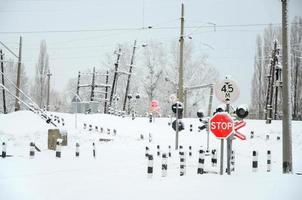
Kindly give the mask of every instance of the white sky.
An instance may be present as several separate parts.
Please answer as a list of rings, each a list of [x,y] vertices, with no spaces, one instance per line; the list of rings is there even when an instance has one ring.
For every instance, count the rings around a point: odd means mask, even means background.
[[[16,52],[18,51],[18,44],[19,36],[23,35],[23,60],[29,77],[33,77],[35,65],[38,58],[40,41],[44,38],[47,42],[48,51],[50,58],[50,65],[52,73],[52,86],[59,90],[63,89],[70,78],[76,77],[78,71],[95,66],[99,67],[105,53],[113,52],[119,43],[127,43],[132,44],[134,39],[138,39],[138,43],[143,43],[149,38],[160,41],[168,45],[179,37],[179,29],[154,29],[135,31],[111,31],[55,32],[51,33],[43,31],[48,30],[100,30],[114,28],[139,28],[150,25],[155,27],[179,26],[180,8],[181,1],[175,0],[112,0],[108,1],[96,0],[0,0],[0,40]],[[185,26],[195,26],[206,25],[210,22],[217,24],[216,31],[211,27],[185,30],[186,35],[194,30],[192,35],[195,46],[199,46],[198,50],[209,55],[209,61],[219,71],[221,79],[228,74],[239,83],[241,94],[237,103],[250,103],[250,87],[253,70],[253,63],[256,35],[262,32],[264,26],[219,27],[220,25],[281,23],[281,0],[186,0],[185,5]],[[301,16],[302,10],[302,0],[289,0],[289,9],[290,22],[294,16]],[[207,47],[201,43],[210,44],[214,49]],[[24,33],[32,31],[42,31],[38,33]],[[9,53],[5,52],[7,56],[13,58]]]

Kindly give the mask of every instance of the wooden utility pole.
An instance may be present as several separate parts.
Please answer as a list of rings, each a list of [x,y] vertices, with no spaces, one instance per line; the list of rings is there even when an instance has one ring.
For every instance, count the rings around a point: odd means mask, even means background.
[[[113,79],[113,83],[112,84],[110,98],[109,105],[111,108],[112,104],[113,96],[115,92],[118,72],[119,59],[120,59],[121,52],[121,48],[119,48],[117,54],[117,59],[115,65],[115,70]]]
[[[291,85],[291,70],[290,66],[288,62],[288,53],[289,55],[288,48],[288,0],[281,0],[282,4],[282,60],[283,72],[282,101],[283,112],[282,123],[282,127],[283,161],[283,173],[292,173],[292,140],[291,125],[292,109],[292,105],[290,93]]]
[[[178,87],[178,91],[177,98],[178,96],[178,101],[183,102],[184,102],[184,73],[183,58],[184,40],[184,4],[182,4],[181,7],[181,16],[180,21],[181,19],[180,39],[179,40],[180,44],[180,48],[179,63],[179,72]]]
[[[2,78],[2,82],[1,82],[3,86],[5,86],[4,77],[4,70],[3,61],[4,63],[3,59],[4,59],[3,55],[4,55],[2,51],[2,49],[0,49],[0,54],[1,58],[0,56],[1,64],[1,70],[2,74],[1,72]],[[2,88],[3,102],[3,113],[6,114],[7,114],[6,103],[5,90],[6,89]]]
[[[18,99],[19,97],[20,82],[21,74],[21,68],[22,52],[22,38],[20,35],[19,48],[18,65],[17,72],[17,76],[16,87],[17,85],[16,92],[16,96],[17,98],[15,100],[15,111],[21,110],[20,109],[20,104]]]
[[[127,81],[125,94],[123,107],[123,111],[125,111],[126,110],[127,98],[129,90],[130,82],[132,71],[133,66],[134,62],[134,58],[136,47],[136,41],[135,39],[134,43],[132,55],[130,64],[129,68],[129,72]]]
[[[51,75],[49,68],[47,74],[48,81],[47,96],[47,101],[46,108],[48,112],[50,107],[49,101],[50,93],[50,77],[52,74]]]

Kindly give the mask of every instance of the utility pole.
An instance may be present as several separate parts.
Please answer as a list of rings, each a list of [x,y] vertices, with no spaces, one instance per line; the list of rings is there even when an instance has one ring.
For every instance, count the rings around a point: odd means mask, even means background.
[[[47,92],[47,103],[46,108],[48,112],[50,107],[49,101],[50,91],[50,77],[52,74],[51,75],[49,68],[47,74],[48,80],[47,81],[48,85]]]
[[[113,79],[113,83],[112,84],[110,98],[109,105],[111,108],[112,104],[113,97],[115,90],[116,84],[118,72],[119,59],[120,59],[121,52],[121,48],[119,48],[117,54],[117,59],[115,65],[115,70]]]
[[[0,54],[1,58],[0,56],[1,63],[2,81],[2,85],[5,86],[4,77],[4,70],[3,61],[4,63],[3,59],[4,59],[3,55],[4,55],[2,51],[2,49],[0,49]],[[7,114],[6,103],[5,90],[6,89],[2,88],[3,102],[3,113],[6,114]]]
[[[18,65],[17,72],[17,76],[16,87],[17,85],[16,92],[16,96],[17,98],[15,100],[15,111],[21,110],[20,109],[20,104],[18,99],[19,97],[19,90],[17,89],[20,89],[20,81],[21,71],[21,67],[22,51],[22,38],[20,35],[19,48]]]
[[[283,173],[292,173],[292,143],[291,130],[292,104],[290,96],[291,73],[290,66],[288,62],[288,53],[289,55],[288,48],[288,0],[281,0],[282,4],[282,55],[283,77],[283,83],[282,90],[283,106],[282,104],[283,110],[282,128],[283,160]]]
[[[135,39],[134,43],[132,55],[129,69],[129,73],[126,86],[126,90],[125,94],[123,107],[123,111],[127,110],[126,109],[127,98],[129,90],[130,80],[132,72],[132,70],[134,62],[134,58],[136,47],[136,41]]]
[[[79,95],[80,83],[80,78],[81,74],[79,70],[78,75],[77,88],[76,94]]]
[[[106,114],[107,113],[107,109],[108,99],[107,100],[108,96],[108,86],[106,86],[105,89],[105,94],[104,109],[104,113]],[[109,79],[109,72],[107,69],[106,74],[106,80],[105,84],[108,85]]]
[[[179,40],[180,44],[179,67],[179,72],[178,89],[178,96],[177,94],[178,99],[180,102],[184,102],[184,86],[183,88],[184,82],[184,73],[183,58],[184,40],[184,5],[182,2],[181,7],[181,19],[180,17],[181,23],[180,38]]]
[[[93,68],[92,79],[91,90],[90,101],[93,101],[94,100],[94,96],[95,82],[95,76],[96,72],[95,71],[95,67]]]

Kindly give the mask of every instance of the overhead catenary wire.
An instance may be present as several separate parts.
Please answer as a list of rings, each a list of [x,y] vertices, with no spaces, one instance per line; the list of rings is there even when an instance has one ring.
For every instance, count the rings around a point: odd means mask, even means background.
[[[60,29],[54,30],[39,30],[19,31],[0,31],[0,34],[30,34],[49,33],[70,33],[75,32],[73,33],[90,32],[98,32],[119,31],[137,31],[147,29],[159,30],[172,29],[179,29],[179,26],[153,26],[149,27],[130,27],[110,28],[89,29],[82,29],[64,30]],[[216,24],[215,26],[216,28],[235,27],[255,27],[271,25],[274,26],[279,26],[282,24],[280,23],[256,23],[254,24],[225,24],[220,25]],[[196,25],[194,26],[188,26],[184,27],[187,29],[206,28],[213,28],[213,25]],[[291,23],[294,24],[300,24],[298,23]]]

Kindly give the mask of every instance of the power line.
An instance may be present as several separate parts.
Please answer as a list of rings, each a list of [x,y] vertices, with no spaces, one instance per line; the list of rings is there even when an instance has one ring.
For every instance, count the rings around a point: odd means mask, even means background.
[[[0,31],[0,34],[29,34],[50,33],[72,33],[91,32],[98,32],[119,31],[129,31],[152,30],[164,30],[175,29],[179,29],[179,27],[177,26],[157,26],[159,27],[154,26],[151,26],[147,27],[131,27],[113,28],[93,29],[84,29],[64,30],[41,30],[21,31]],[[265,23],[261,24],[231,24],[219,25],[215,25],[216,28],[235,27],[255,27],[272,25],[273,26],[279,26],[282,24],[278,23]],[[200,26],[188,26],[184,27],[187,29],[206,28],[213,28],[213,25],[202,25]],[[300,24],[298,23],[291,23],[294,24]]]

